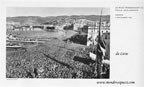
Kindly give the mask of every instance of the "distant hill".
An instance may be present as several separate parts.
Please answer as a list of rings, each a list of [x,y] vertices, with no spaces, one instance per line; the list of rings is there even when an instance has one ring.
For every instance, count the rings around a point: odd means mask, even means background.
[[[99,21],[100,17],[99,15],[74,15],[70,16],[50,16],[46,17],[34,16],[23,16],[11,17],[7,17],[7,23],[10,22],[16,22],[22,24],[41,24],[47,22],[63,23],[68,22],[73,22],[74,20],[85,19],[91,21]],[[110,15],[105,15],[103,16],[102,17],[102,21],[108,21],[109,23],[110,19]]]

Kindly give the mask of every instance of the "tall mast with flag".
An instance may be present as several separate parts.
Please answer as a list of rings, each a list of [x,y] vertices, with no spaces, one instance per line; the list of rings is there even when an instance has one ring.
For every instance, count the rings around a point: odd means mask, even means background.
[[[102,66],[103,68],[102,60],[104,59],[105,53],[106,50],[104,41],[101,34],[101,23],[102,13],[102,9],[101,12],[99,24],[98,38],[97,51],[96,49],[97,61],[96,60],[97,66],[96,68],[97,72],[97,76],[98,78],[102,78]]]

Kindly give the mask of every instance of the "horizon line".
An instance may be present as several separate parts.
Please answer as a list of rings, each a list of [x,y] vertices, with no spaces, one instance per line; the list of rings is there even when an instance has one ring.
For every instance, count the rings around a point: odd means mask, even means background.
[[[24,15],[20,16],[5,16],[8,17],[52,17],[65,16],[93,16],[92,15],[94,16],[102,16],[100,15],[93,15],[94,14],[91,15],[57,15],[51,16],[53,15],[47,16],[35,16],[37,15],[33,16],[29,15],[30,16],[22,16]],[[110,14],[104,14],[106,15],[102,15],[103,16],[110,16]]]

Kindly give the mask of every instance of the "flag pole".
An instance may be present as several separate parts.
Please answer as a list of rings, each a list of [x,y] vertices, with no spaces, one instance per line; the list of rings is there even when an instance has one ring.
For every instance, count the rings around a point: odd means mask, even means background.
[[[100,17],[99,26],[98,38],[97,51],[96,50],[97,58],[97,62],[96,60],[97,66],[96,68],[97,72],[97,76],[98,78],[102,78],[102,55],[98,52],[99,48],[98,46],[100,45],[101,35],[101,20],[102,14],[102,10],[101,8],[101,13]]]

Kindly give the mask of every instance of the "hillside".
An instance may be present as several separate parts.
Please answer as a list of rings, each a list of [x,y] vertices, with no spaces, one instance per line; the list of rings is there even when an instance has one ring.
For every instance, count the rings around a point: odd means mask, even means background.
[[[92,21],[99,21],[100,17],[99,15],[73,15],[71,16],[50,16],[46,17],[34,16],[23,16],[11,17],[7,17],[7,23],[11,22],[15,23],[16,21],[16,23],[25,24],[39,24],[47,22],[53,22],[57,24],[58,23],[74,22],[74,20],[84,19]],[[110,21],[110,15],[105,15],[103,16],[102,17],[102,21]]]

